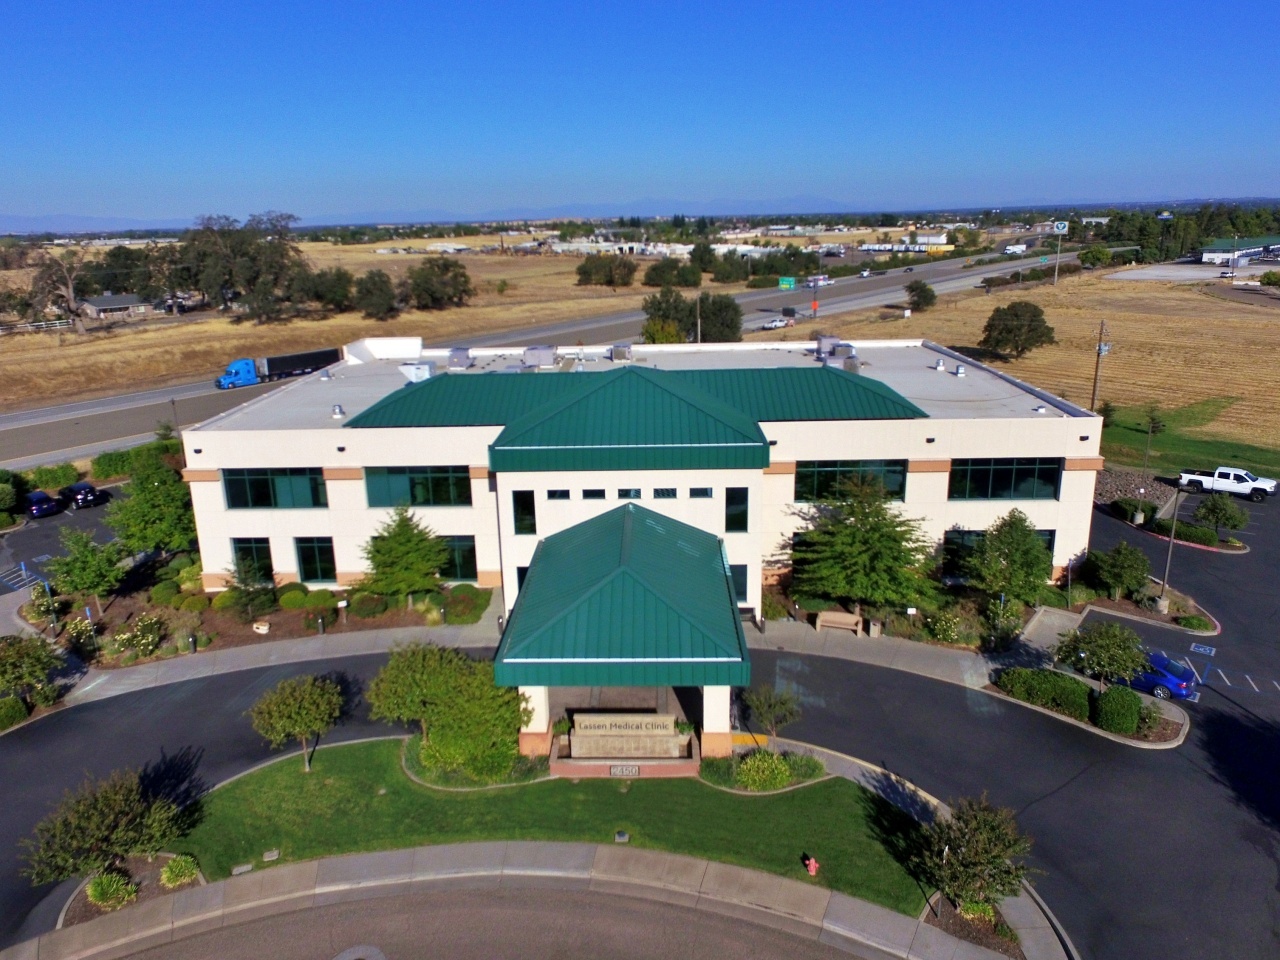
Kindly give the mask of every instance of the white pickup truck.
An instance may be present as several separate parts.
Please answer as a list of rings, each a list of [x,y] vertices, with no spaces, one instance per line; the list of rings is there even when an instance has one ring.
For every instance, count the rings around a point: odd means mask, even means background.
[[[1277,495],[1277,480],[1258,477],[1241,468],[1220,466],[1214,471],[1197,470],[1183,471],[1180,475],[1179,482],[1181,486],[1193,492],[1225,492],[1245,497],[1254,502],[1261,502],[1265,497]]]

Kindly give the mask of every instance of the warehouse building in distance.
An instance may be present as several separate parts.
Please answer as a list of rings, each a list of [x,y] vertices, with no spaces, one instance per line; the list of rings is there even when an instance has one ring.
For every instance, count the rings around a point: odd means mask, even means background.
[[[845,477],[876,478],[933,541],[959,548],[1015,506],[1029,516],[1061,568],[1087,548],[1101,434],[1100,417],[929,341],[839,341],[558,348],[424,349],[417,337],[360,340],[345,347],[344,360],[184,431],[183,438],[207,588],[222,588],[237,559],[251,559],[279,581],[346,587],[364,575],[363,546],[401,503],[451,545],[447,578],[501,588],[507,624],[497,663],[497,678],[528,693],[535,709],[534,739],[546,733],[546,687],[594,685],[703,687],[715,709],[703,729],[727,737],[727,690],[749,676],[740,618],[758,619],[764,582],[788,572],[792,540],[810,509]],[[703,753],[723,751],[728,743],[704,736]]]
[[[1217,240],[1205,245],[1201,252],[1202,263],[1229,266],[1238,266],[1263,257],[1274,257],[1280,254],[1280,234],[1269,236],[1227,238]]]

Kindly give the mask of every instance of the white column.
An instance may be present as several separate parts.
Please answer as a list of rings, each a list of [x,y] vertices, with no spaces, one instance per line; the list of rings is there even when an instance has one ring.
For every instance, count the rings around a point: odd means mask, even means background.
[[[522,728],[522,732],[537,733],[544,733],[550,729],[549,687],[544,686],[519,686],[518,691],[525,700],[524,706],[533,712],[530,719]]]
[[[702,728],[705,733],[730,733],[730,686],[703,686],[703,707]]]

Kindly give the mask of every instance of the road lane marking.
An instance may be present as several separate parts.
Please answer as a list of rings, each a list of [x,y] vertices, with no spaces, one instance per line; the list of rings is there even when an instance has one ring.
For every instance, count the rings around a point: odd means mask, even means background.
[[[1260,692],[1258,688],[1249,675],[1246,675],[1246,678],[1255,691],[1256,692]]]
[[[1218,669],[1217,673],[1218,672],[1222,678],[1224,682],[1226,682],[1228,686],[1233,686],[1229,680],[1221,670],[1222,669]]]

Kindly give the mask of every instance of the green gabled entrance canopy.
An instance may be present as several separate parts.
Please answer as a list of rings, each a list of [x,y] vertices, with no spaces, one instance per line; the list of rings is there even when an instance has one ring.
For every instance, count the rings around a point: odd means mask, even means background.
[[[537,548],[496,655],[495,680],[501,686],[657,686],[750,685],[750,661],[721,540],[708,533],[631,503],[544,539]]]
[[[763,468],[769,464],[768,442],[756,421],[736,408],[684,382],[652,370],[630,367],[582,378],[582,388],[511,421],[490,447],[490,468],[496,471],[544,471],[575,470]]]

